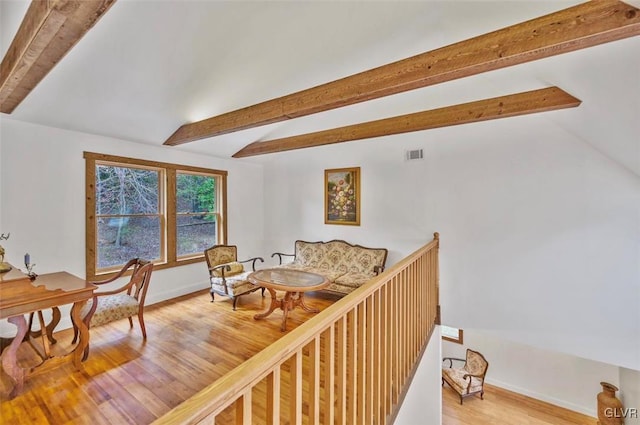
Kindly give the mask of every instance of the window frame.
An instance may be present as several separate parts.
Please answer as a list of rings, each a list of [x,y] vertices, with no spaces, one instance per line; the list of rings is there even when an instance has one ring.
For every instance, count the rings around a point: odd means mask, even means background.
[[[96,272],[97,237],[96,220],[96,165],[103,164],[128,168],[150,168],[158,170],[160,175],[159,195],[160,199],[161,251],[164,255],[164,259],[154,262],[156,270],[175,267],[205,261],[204,253],[189,256],[177,257],[176,174],[179,172],[212,176],[216,178],[216,187],[218,243],[227,245],[227,171],[125,157],[89,152],[84,151],[83,155],[85,162],[85,194],[86,198],[85,213],[85,245],[86,279],[90,280],[107,278],[115,275],[120,268]]]
[[[445,325],[441,325],[441,327],[444,326],[451,329],[457,329],[458,331],[458,338],[452,338],[443,334],[442,333],[442,338],[443,340],[463,345],[463,330],[459,328],[457,328],[450,326]]]

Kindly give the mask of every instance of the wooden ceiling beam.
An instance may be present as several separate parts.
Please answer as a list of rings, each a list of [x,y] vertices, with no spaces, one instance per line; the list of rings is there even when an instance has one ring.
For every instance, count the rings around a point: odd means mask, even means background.
[[[0,65],[0,112],[10,114],[47,74],[55,66],[104,14],[116,0],[32,0],[23,20]]]
[[[581,101],[556,87],[542,89],[509,95],[404,115],[306,134],[260,142],[251,143],[232,156],[238,158],[332,144],[443,127],[516,116],[579,106]]]
[[[175,145],[307,115],[477,74],[556,55],[640,34],[640,11],[634,7],[619,1],[607,0],[594,0],[544,16],[441,48],[288,95],[196,122],[182,125],[164,144]]]

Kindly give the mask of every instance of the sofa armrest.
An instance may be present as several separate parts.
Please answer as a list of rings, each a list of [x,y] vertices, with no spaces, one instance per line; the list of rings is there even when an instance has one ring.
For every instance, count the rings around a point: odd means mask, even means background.
[[[239,263],[245,263],[252,262],[252,270],[255,271],[256,271],[255,265],[258,260],[261,262],[264,262],[264,259],[261,257],[255,257],[243,261],[239,261]]]
[[[443,360],[443,362],[448,360],[449,362],[449,368],[452,368],[453,363],[454,359],[455,361],[459,361],[465,363],[466,363],[466,361],[465,359],[450,357],[444,357]]]
[[[277,255],[279,258],[279,264],[282,265],[282,257],[285,256],[290,257],[294,257],[295,259],[295,254],[288,254],[276,252],[271,255],[272,258]]]

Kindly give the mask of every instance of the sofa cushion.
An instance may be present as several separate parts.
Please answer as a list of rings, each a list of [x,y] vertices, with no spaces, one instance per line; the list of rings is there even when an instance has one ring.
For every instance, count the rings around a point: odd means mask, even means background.
[[[224,269],[224,277],[228,277],[239,274],[244,272],[244,268],[242,264],[238,262],[234,261],[235,262],[224,263],[226,264],[220,264],[220,266],[228,266],[228,269]],[[222,277],[222,268],[218,269],[212,270],[212,274],[217,277]]]
[[[110,295],[103,296],[98,298],[98,304],[95,312],[91,319],[90,326],[96,326],[116,320],[132,316],[137,315],[139,310],[139,303],[135,298],[125,293]],[[81,311],[81,317],[85,317],[91,308],[94,299],[90,299],[85,305]]]
[[[464,395],[482,390],[482,379],[469,376],[465,379],[462,377],[469,372],[462,368],[442,368],[442,378],[460,394]],[[471,378],[471,386],[467,393],[467,387]]]
[[[375,276],[373,273],[365,273],[349,272],[335,279],[335,283],[344,286],[355,288],[361,286]]]
[[[210,279],[213,290],[214,289],[221,293],[225,293],[233,296],[242,294],[258,288],[246,280],[251,271],[245,271],[245,272],[231,276],[225,276],[226,286],[227,290],[225,290],[222,277],[211,277]]]

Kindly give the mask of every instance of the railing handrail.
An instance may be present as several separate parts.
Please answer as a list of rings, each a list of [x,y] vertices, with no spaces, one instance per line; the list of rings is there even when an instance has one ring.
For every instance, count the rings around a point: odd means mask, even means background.
[[[404,269],[422,254],[438,247],[439,243],[439,235],[436,231],[433,240],[407,256],[394,265],[308,320],[233,369],[155,421],[154,424],[182,424],[203,419],[210,415],[217,415],[229,405],[226,401],[232,402],[242,395],[256,382],[261,380],[271,373],[274,367],[286,361],[291,354],[299,350],[313,340],[331,324],[338,320],[356,305],[364,300],[376,291],[379,287]],[[212,405],[218,405],[217,410],[210,410]],[[255,370],[263,370],[260,374],[256,375]]]

